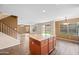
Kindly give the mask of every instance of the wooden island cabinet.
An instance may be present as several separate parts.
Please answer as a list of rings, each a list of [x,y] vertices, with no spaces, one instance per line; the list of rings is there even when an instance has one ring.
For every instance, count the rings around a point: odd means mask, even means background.
[[[47,55],[51,53],[52,52],[54,52],[52,51],[56,48],[55,47],[54,43],[56,42],[53,36],[51,37],[44,36],[40,35],[30,35],[30,39],[29,43],[30,45],[29,46],[30,50],[30,54],[33,55]]]
[[[54,49],[55,48],[54,45],[55,40],[54,42],[54,37],[50,37],[52,38],[49,38],[48,42],[49,50],[48,50],[50,54]]]

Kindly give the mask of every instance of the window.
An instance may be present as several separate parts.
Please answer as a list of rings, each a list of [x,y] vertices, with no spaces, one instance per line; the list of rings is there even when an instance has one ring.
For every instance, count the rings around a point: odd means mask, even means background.
[[[71,35],[77,35],[77,24],[70,24],[68,25],[69,31],[68,33]]]
[[[62,24],[60,26],[60,32],[66,34],[67,34],[67,26]]]
[[[63,34],[73,35],[78,36],[79,34],[79,24],[75,23],[73,24],[63,25],[62,23],[60,26],[60,33]]]

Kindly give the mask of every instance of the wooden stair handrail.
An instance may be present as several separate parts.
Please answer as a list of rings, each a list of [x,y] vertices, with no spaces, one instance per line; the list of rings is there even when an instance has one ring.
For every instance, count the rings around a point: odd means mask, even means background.
[[[18,34],[17,30],[14,29],[10,26],[0,21],[0,32],[2,32],[6,34],[15,38],[17,38],[17,32]]]

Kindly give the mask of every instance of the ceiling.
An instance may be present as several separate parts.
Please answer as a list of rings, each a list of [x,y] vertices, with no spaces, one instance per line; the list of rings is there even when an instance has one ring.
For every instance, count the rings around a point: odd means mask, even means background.
[[[10,14],[18,16],[18,24],[33,24],[41,22],[45,22],[55,20],[62,19],[66,17],[69,18],[75,17],[79,17],[79,5],[77,4],[0,4],[0,12],[4,12]]]

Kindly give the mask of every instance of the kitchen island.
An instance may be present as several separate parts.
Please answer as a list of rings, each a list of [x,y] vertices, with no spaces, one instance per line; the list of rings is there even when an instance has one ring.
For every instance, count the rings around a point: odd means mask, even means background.
[[[51,35],[39,34],[30,34],[29,46],[30,50],[30,54],[33,55],[47,55],[54,51],[55,47],[55,45],[56,41],[55,36]]]

